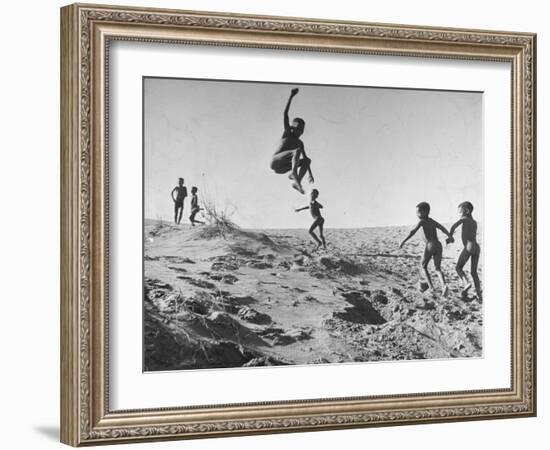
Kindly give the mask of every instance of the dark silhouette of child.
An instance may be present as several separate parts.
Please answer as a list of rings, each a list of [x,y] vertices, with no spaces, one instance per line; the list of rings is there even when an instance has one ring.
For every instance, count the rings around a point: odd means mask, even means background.
[[[179,177],[178,181],[178,185],[172,190],[171,195],[172,199],[174,203],[174,220],[176,224],[179,224],[181,221],[184,205],[184,200],[187,196],[187,190],[184,184],[184,179]],[[176,196],[173,195],[176,194]]]
[[[436,272],[441,282],[443,289],[443,295],[447,297],[449,289],[446,283],[444,275],[441,269],[442,251],[442,245],[437,236],[438,229],[451,238],[450,233],[441,224],[429,217],[430,209],[430,205],[426,202],[421,202],[416,207],[416,213],[419,220],[418,224],[400,244],[400,248],[422,227],[425,239],[425,248],[421,263],[421,277],[426,279],[430,288],[433,293],[434,287],[428,269],[429,262],[433,258]]]
[[[460,218],[450,229],[450,235],[446,242],[451,242],[454,240],[452,236],[458,227],[462,225],[462,242],[464,247],[456,263],[456,270],[459,277],[463,284],[462,296],[466,296],[472,285],[469,281],[463,269],[468,260],[471,259],[471,267],[470,274],[472,278],[479,301],[482,301],[482,296],[479,276],[477,272],[480,255],[480,247],[476,240],[477,230],[477,222],[473,219],[472,214],[474,208],[472,202],[466,201],[458,205],[458,211]]]
[[[204,222],[195,219],[196,214],[202,209],[199,206],[197,193],[199,189],[195,186],[194,185],[191,189],[191,214],[189,218],[192,225],[193,227],[197,223],[203,224]]]
[[[326,249],[326,243],[324,235],[324,224],[325,220],[322,216],[320,211],[323,207],[317,200],[319,192],[316,188],[311,191],[310,201],[310,205],[294,210],[298,212],[309,209],[312,216],[314,220],[312,224],[309,229],[309,233],[317,243],[320,248],[321,244]],[[315,228],[319,228],[320,240],[314,232]]]
[[[309,173],[309,182],[313,184],[314,180],[311,168],[311,160],[307,157],[304,149],[304,145],[300,138],[304,131],[305,123],[303,119],[295,117],[290,125],[288,114],[291,102],[293,98],[299,92],[297,87],[292,90],[284,111],[284,130],[280,144],[272,158],[271,167],[277,174],[282,174],[290,172],[289,177],[293,182],[292,187],[302,194],[305,194],[301,182],[306,173]]]

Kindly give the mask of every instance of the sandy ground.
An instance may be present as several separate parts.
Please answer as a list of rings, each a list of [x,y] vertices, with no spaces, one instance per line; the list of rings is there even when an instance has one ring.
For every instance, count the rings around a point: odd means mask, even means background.
[[[442,266],[451,289],[447,299],[442,296],[438,278],[430,265],[436,293],[421,292],[419,288],[419,263],[424,244],[420,236],[414,237],[402,250],[397,247],[411,227],[397,227],[325,230],[328,250],[318,250],[305,230],[237,230],[220,233],[218,229],[206,226],[174,225],[146,220],[144,252],[144,367],[146,371],[290,364],[310,364],[364,361],[473,357],[482,356],[482,304],[471,292],[469,297],[462,297],[454,265],[461,248],[459,242],[445,247]]]

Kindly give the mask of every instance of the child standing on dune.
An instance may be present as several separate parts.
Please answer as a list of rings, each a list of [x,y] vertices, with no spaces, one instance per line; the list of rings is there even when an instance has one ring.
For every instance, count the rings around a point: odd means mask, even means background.
[[[310,205],[294,210],[298,212],[309,209],[312,216],[314,220],[312,224],[309,229],[309,233],[317,243],[319,247],[323,246],[326,250],[326,243],[323,232],[324,226],[325,221],[320,212],[323,207],[317,200],[320,192],[316,189],[311,190]],[[318,226],[320,238],[320,240],[317,236],[314,231]]]
[[[458,211],[460,218],[450,229],[450,235],[446,242],[453,242],[452,236],[457,228],[462,225],[462,240],[464,247],[460,255],[456,264],[456,270],[459,277],[463,284],[462,296],[466,296],[472,285],[469,281],[463,269],[468,260],[471,259],[471,267],[470,274],[473,280],[478,300],[482,301],[480,281],[477,271],[480,255],[480,247],[476,240],[477,230],[477,223],[472,216],[473,206],[471,202],[465,201],[458,206]]]
[[[438,275],[443,288],[443,296],[447,297],[449,289],[446,283],[444,275],[441,269],[442,251],[442,245],[437,236],[438,229],[452,239],[451,234],[441,224],[429,217],[430,205],[426,202],[421,202],[416,206],[416,211],[419,221],[417,225],[401,243],[400,248],[421,228],[423,229],[426,243],[424,252],[421,263],[422,270],[421,275],[426,279],[431,290],[433,293],[434,287],[428,269],[429,262],[433,258],[436,272]]]
[[[175,224],[179,224],[181,221],[184,205],[184,201],[187,196],[187,189],[184,185],[184,179],[179,177],[178,181],[178,185],[172,190],[171,195],[172,199],[174,203],[174,218]],[[174,193],[176,195],[174,198]]]
[[[202,209],[199,206],[197,193],[199,189],[195,186],[193,186],[191,190],[192,197],[191,198],[191,214],[189,218],[192,226],[195,226],[195,223],[198,223],[203,224],[204,222],[195,219],[196,214]]]

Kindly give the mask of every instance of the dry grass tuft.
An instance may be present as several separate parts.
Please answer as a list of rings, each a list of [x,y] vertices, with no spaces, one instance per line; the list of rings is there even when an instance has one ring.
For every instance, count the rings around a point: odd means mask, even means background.
[[[203,198],[202,202],[203,214],[207,225],[201,230],[202,237],[207,238],[221,237],[226,238],[227,235],[233,233],[240,228],[231,219],[235,212],[235,209],[225,205],[221,208],[215,201],[208,197]]]

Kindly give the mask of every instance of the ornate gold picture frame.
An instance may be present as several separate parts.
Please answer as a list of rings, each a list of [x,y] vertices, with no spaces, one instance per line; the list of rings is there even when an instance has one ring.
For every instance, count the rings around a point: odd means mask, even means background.
[[[536,35],[528,33],[440,28],[217,13],[75,4],[61,8],[61,441],[73,446],[144,441],[303,431],[532,416],[536,414],[536,206]],[[264,49],[268,51],[325,52],[360,55],[377,55],[474,61],[496,61],[509,63],[511,67],[511,150],[501,158],[511,157],[511,325],[510,386],[506,388],[443,392],[408,393],[403,395],[363,396],[300,400],[242,402],[201,406],[181,405],[171,408],[113,410],[110,404],[109,369],[109,182],[109,50],[114,41],[130,41],[166,44],[199,45]]]

